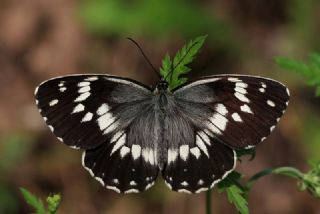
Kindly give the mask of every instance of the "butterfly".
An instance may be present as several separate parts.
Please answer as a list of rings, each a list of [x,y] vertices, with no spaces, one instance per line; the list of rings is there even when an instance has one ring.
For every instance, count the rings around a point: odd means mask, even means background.
[[[72,148],[84,150],[82,157],[82,165],[94,178],[107,188],[120,193],[137,193],[148,189],[153,186],[159,173],[161,173],[165,182],[170,189],[177,192],[196,193],[208,190],[224,178],[235,169],[237,158],[235,150],[252,148],[265,139],[275,127],[288,105],[289,97],[289,89],[282,84],[274,80],[262,77],[242,75],[216,75],[204,77],[184,84],[172,90],[168,89],[168,84],[162,77],[153,88],[131,79],[108,75],[86,74],[57,77],[44,82],[35,89],[36,102],[40,112],[49,128],[60,141]]]

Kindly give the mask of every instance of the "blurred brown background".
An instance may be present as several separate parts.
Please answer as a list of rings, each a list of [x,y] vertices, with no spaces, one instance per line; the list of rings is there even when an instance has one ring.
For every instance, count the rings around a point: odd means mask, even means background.
[[[72,150],[58,142],[45,125],[35,105],[33,93],[34,89],[40,82],[55,76],[78,73],[107,73],[131,78],[147,84],[154,84],[157,79],[135,47],[125,37],[130,36],[137,40],[156,67],[161,66],[161,59],[167,51],[172,54],[188,40],[200,35],[208,34],[208,39],[202,51],[191,66],[193,70],[189,78],[210,74],[235,73],[259,75],[276,79],[288,85],[291,91],[291,101],[287,112],[268,140],[257,148],[257,156],[252,162],[246,160],[236,168],[248,177],[265,168],[289,165],[307,171],[306,159],[319,159],[320,143],[320,98],[315,98],[313,89],[306,87],[303,79],[280,69],[273,61],[274,56],[284,56],[303,59],[312,51],[320,51],[320,3],[316,0],[207,0],[203,1],[169,0],[158,1],[154,0],[127,1],[123,0],[93,0],[89,1],[63,0],[0,0],[0,209],[0,213],[31,213],[31,209],[23,200],[18,188],[24,187],[44,198],[52,192],[62,192],[63,199],[58,213],[191,213],[205,213],[205,194],[190,195],[174,193],[168,190],[160,179],[154,187],[142,194],[120,195],[101,187],[82,167],[80,161],[81,152]],[[265,214],[281,214],[320,213],[320,204],[306,192],[298,192],[295,182],[287,178],[275,176],[266,176],[255,185],[249,196],[249,206],[252,213]],[[214,213],[237,213],[234,207],[228,203],[225,195],[214,192],[212,200]]]

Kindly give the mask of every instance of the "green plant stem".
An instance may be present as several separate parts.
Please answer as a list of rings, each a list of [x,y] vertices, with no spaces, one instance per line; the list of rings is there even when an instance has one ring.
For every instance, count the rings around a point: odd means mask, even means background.
[[[289,177],[299,179],[297,180],[302,180],[304,175],[302,175],[304,174],[297,169],[292,167],[278,167],[280,168],[270,169],[266,169],[259,172],[252,176],[247,183],[246,186],[249,189],[251,189],[252,185],[260,178],[267,175],[271,174],[284,175]]]
[[[272,174],[276,174],[285,175],[289,177],[295,178],[302,179],[304,175],[303,174],[301,171],[295,168],[291,167],[280,167],[272,170]]]
[[[206,214],[212,214],[211,198],[211,189],[209,189],[206,193]]]

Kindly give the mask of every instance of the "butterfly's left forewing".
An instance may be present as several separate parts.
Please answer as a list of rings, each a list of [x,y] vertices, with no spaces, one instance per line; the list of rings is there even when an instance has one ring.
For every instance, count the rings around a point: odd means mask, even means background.
[[[150,126],[146,126],[145,130],[140,129],[139,125],[141,118],[148,118],[150,106],[152,98],[150,89],[134,81],[122,78],[106,75],[74,75],[52,79],[41,84],[35,91],[36,101],[40,112],[50,129],[62,142],[71,147],[86,150],[83,154],[82,161],[83,166],[101,183],[108,188],[120,192],[128,193],[142,191],[152,186],[157,176],[158,170],[155,161],[154,150],[151,139],[142,138],[144,130],[147,133],[153,131]]]

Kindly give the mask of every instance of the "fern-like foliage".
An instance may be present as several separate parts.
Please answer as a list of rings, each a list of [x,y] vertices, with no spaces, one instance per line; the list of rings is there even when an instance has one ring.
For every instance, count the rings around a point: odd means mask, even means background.
[[[23,188],[20,188],[20,190],[25,200],[29,205],[35,209],[36,213],[37,214],[55,214],[61,201],[61,197],[60,194],[55,194],[51,196],[48,196],[46,200],[48,209],[48,211],[46,211],[43,201],[27,190]]]
[[[191,63],[203,45],[207,36],[199,36],[185,45],[182,49],[178,51],[173,59],[172,60],[168,54],[167,54],[163,60],[162,63],[162,67],[160,68],[160,72],[161,74],[169,84],[169,88],[172,89],[186,82],[187,80],[188,79],[181,76],[187,73],[191,70],[187,65]]]
[[[316,53],[311,53],[313,54],[310,54],[308,59],[307,62],[304,62],[299,60],[295,60],[284,57],[279,57],[275,58],[275,61],[280,67],[289,71],[295,72],[303,76],[307,79],[307,84],[316,88],[316,96],[320,96],[320,54]]]
[[[239,173],[235,171],[231,172],[226,178],[219,183],[218,184],[218,190],[221,194],[221,192],[226,192],[229,202],[235,205],[236,208],[240,214],[249,214],[249,211],[247,197],[248,193],[246,188],[240,184],[240,180],[241,180],[243,176]]]

